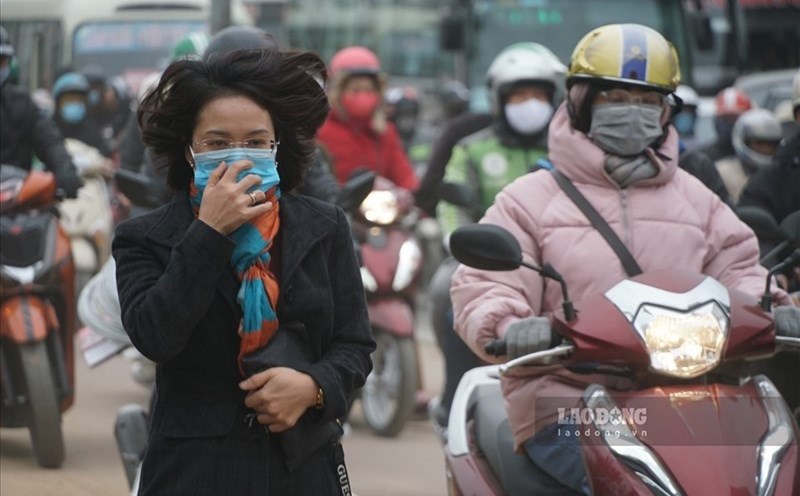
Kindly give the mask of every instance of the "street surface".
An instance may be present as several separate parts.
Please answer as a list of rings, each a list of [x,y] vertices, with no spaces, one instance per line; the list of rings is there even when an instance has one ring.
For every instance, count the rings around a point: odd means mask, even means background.
[[[39,468],[33,455],[27,429],[0,429],[0,496],[127,496],[127,484],[113,433],[113,422],[118,409],[128,403],[147,404],[148,391],[130,378],[128,359],[118,356],[92,370],[88,369],[81,357],[76,357],[77,398],[74,407],[64,415],[63,425],[67,454],[66,461],[60,470],[48,470]],[[446,494],[443,457],[439,443],[426,419],[411,421],[396,439],[383,439],[371,434],[361,420],[357,402],[352,417],[353,431],[344,441],[346,459],[354,491],[357,496],[440,496]],[[442,363],[440,354],[431,337],[423,336],[419,348],[422,356],[425,387],[432,394],[438,393],[442,383]]]

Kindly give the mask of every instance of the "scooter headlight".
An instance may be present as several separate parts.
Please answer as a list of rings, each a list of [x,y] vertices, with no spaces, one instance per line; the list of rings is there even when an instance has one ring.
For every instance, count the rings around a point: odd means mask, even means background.
[[[643,305],[637,314],[633,324],[643,339],[650,356],[651,366],[654,371],[670,376],[681,378],[693,378],[712,370],[720,361],[722,352],[728,335],[729,321],[725,313],[717,303],[712,302],[685,312],[649,305]]]
[[[363,216],[370,222],[379,225],[389,225],[395,222],[399,214],[399,208],[396,195],[393,191],[380,190],[370,192],[360,205],[360,210]]]

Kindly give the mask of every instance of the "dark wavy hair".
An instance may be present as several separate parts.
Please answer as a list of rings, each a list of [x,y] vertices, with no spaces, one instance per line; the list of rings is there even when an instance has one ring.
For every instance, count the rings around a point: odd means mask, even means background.
[[[204,106],[216,98],[241,95],[250,99],[269,112],[275,126],[276,136],[280,141],[276,158],[282,191],[291,191],[301,184],[306,172],[313,162],[316,150],[315,135],[327,117],[329,106],[326,95],[313,76],[326,76],[324,61],[311,52],[270,50],[238,50],[203,61],[180,60],[170,65],[165,71],[156,87],[146,95],[139,106],[137,117],[142,131],[142,139],[155,155],[165,158],[167,182],[172,189],[185,190],[192,180],[193,172],[186,158],[187,148],[190,144],[199,113]]]

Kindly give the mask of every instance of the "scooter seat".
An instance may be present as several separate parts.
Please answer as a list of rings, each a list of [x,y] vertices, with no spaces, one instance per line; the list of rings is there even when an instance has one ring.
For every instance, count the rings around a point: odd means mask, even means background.
[[[474,413],[474,425],[477,443],[493,472],[504,489],[505,494],[512,495],[529,494],[538,494],[542,487],[542,481],[539,477],[542,472],[526,455],[515,453],[513,438],[509,425],[504,399],[499,387],[482,387],[479,391]]]

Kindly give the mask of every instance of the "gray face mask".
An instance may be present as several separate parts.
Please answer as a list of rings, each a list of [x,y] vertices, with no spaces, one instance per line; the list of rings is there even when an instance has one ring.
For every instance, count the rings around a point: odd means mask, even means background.
[[[663,133],[660,121],[662,108],[649,105],[624,103],[626,104],[603,104],[595,105],[593,109],[591,127],[588,135],[597,146],[609,153],[620,156],[633,156],[641,153]]]

